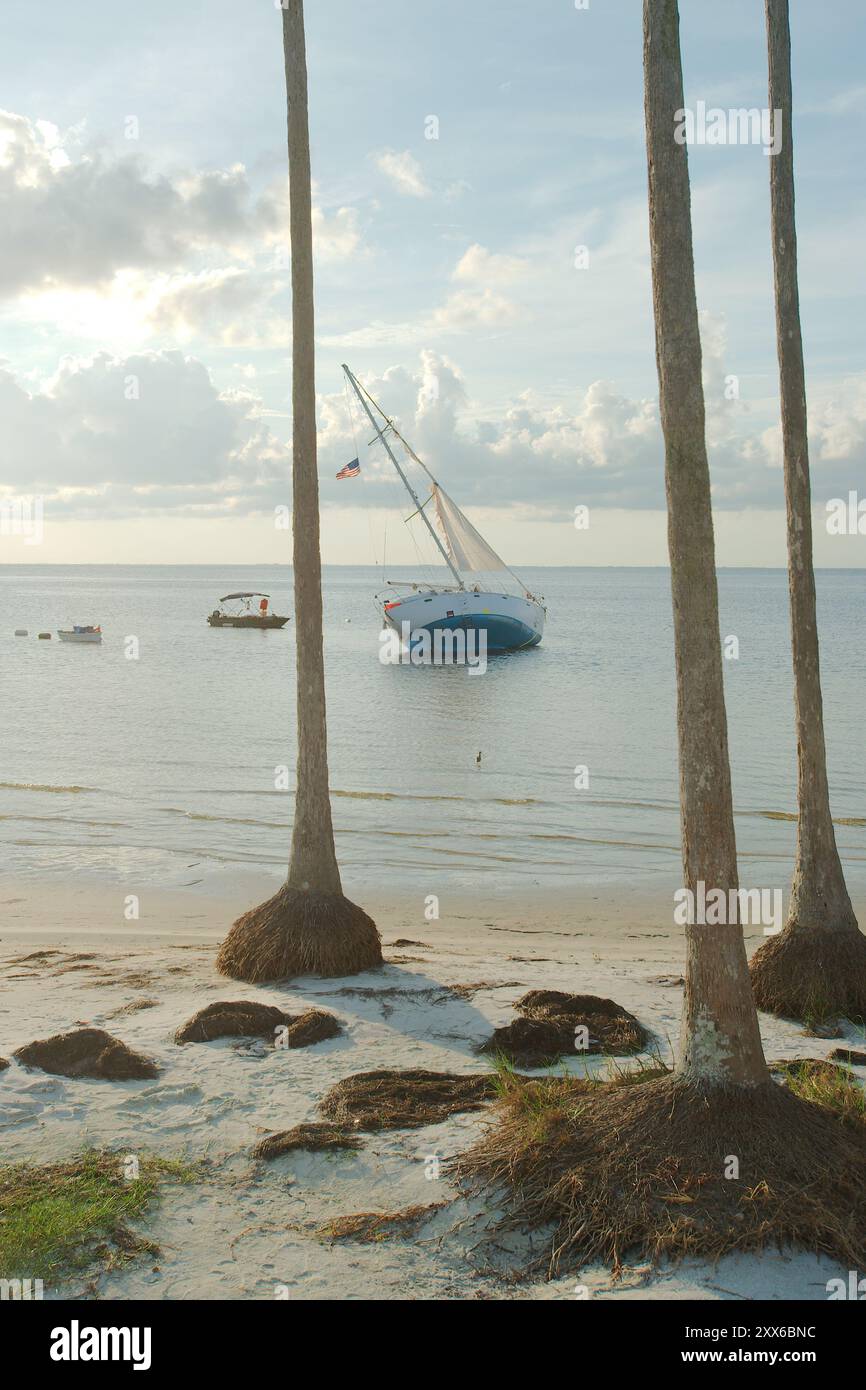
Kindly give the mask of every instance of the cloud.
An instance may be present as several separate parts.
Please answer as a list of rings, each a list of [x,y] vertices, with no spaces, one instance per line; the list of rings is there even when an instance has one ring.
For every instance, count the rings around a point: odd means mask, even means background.
[[[357,209],[350,206],[340,206],[328,213],[318,202],[319,190],[315,182],[312,186],[312,225],[315,256],[321,263],[349,259],[362,248]],[[289,220],[290,213],[288,179],[284,178],[272,185],[263,196],[259,205],[260,221],[267,243],[277,249],[277,266],[288,269],[290,263]]]
[[[866,110],[866,85],[861,84],[841,90],[832,90],[825,93],[820,101],[807,102],[800,107],[801,114],[805,115],[827,117],[844,116]]]
[[[656,405],[651,401],[630,401],[605,382],[594,383],[569,407],[545,407],[526,391],[495,422],[473,418],[466,384],[458,367],[449,358],[425,349],[414,372],[393,368],[365,384],[416,450],[462,503],[505,506],[527,501],[553,515],[582,501],[639,506],[658,505],[663,493],[661,442]],[[324,397],[320,405],[323,496],[345,499],[328,481],[324,464],[340,460],[354,442],[344,394]],[[382,505],[382,486],[393,479],[393,470],[377,445],[362,460],[362,484],[353,494],[355,500],[372,506]]]
[[[492,252],[476,242],[459,259],[451,278],[464,286],[448,296],[444,303],[436,309],[425,323],[425,336],[434,333],[463,333],[481,329],[494,329],[507,327],[521,317],[521,309],[501,291],[502,287],[512,285],[527,274],[528,264],[523,258]]]
[[[290,315],[277,310],[275,300],[288,283],[288,275],[231,266],[172,274],[119,271],[106,291],[91,288],[47,290],[22,302],[16,309],[16,321],[37,326],[50,322],[56,331],[106,346],[121,355],[135,350],[155,337],[185,345],[195,338],[228,347],[272,348],[290,346]]]
[[[64,358],[54,376],[38,391],[28,391],[7,371],[0,371],[0,454],[4,459],[3,483],[12,491],[43,494],[47,511],[86,515],[127,515],[155,509],[228,513],[273,505],[272,499],[285,501],[289,490],[290,453],[260,417],[258,397],[248,391],[218,392],[205,366],[196,359],[174,351],[141,353],[120,360],[102,352],[89,359]]]
[[[177,173],[170,177],[150,172],[136,153],[117,156],[98,149],[81,150],[77,131],[63,135],[50,123],[0,111],[0,296],[7,298],[61,289],[110,291],[119,275],[130,270],[166,272],[200,269],[194,262],[214,253],[246,265],[288,241],[288,196],[285,178],[257,194],[242,164],[225,169]],[[317,204],[313,212],[315,245],[320,259],[346,259],[358,250],[360,238],[355,210],[344,206],[328,212]]]
[[[256,276],[236,266],[170,277],[158,287],[154,305],[148,317],[149,324],[158,332],[168,333],[182,341],[192,337],[205,335],[229,345],[248,345],[252,337],[260,344],[263,340],[260,309],[274,295],[275,287],[272,277]],[[287,341],[288,326],[281,322],[279,330],[282,341]],[[258,320],[257,328],[253,326],[254,318]]]
[[[364,383],[419,454],[461,503],[488,506],[532,506],[553,518],[569,514],[577,503],[631,509],[664,508],[664,447],[656,398],[631,398],[609,381],[599,380],[554,406],[531,391],[522,392],[493,420],[478,416],[459,368],[445,356],[424,349],[414,372],[394,368]],[[776,508],[783,504],[780,451],[775,429],[752,427],[747,409],[724,395],[726,346],[723,321],[703,318],[707,430],[714,503],[719,509]],[[866,449],[866,374],[850,381],[817,411],[811,438],[813,489],[816,499],[842,495],[862,481]],[[328,478],[329,464],[339,466],[356,451],[344,396],[335,395],[320,402],[323,498],[345,500]],[[372,506],[382,505],[384,484],[393,478],[393,470],[376,445],[362,459],[362,483],[353,492],[353,501]]]
[[[44,495],[48,512],[84,517],[168,513],[205,516],[261,515],[290,500],[290,419],[279,420],[282,438],[273,433],[272,416],[246,378],[244,388],[219,392],[201,360],[175,351],[63,359],[55,375],[38,389],[25,387],[9,370],[0,370],[0,455],[4,460],[3,483],[12,492]],[[664,452],[656,399],[630,397],[611,382],[598,380],[554,406],[530,390],[520,392],[492,419],[479,414],[459,365],[446,356],[425,348],[413,370],[396,366],[364,382],[417,452],[462,506],[532,510],[534,516],[563,521],[578,504],[632,510],[658,510],[664,507]],[[324,506],[390,508],[402,504],[400,484],[381,447],[365,448],[370,426],[341,390],[318,400],[320,485]],[[729,401],[711,407],[710,466],[717,509],[781,508],[783,496],[778,443],[774,429],[749,430],[749,415]],[[861,485],[866,454],[866,373],[833,392],[816,408],[812,439],[812,478],[816,507]],[[710,384],[721,369],[716,354],[724,340],[721,332],[706,334],[707,379]],[[358,453],[363,471],[349,494],[333,475]],[[418,491],[426,494],[427,481],[417,474]]]
[[[314,206],[312,212],[314,252],[319,259],[325,261],[343,260],[348,259],[358,251],[361,241],[357,211],[350,207],[341,207],[329,218],[320,206]]]
[[[417,159],[407,150],[400,152],[385,150],[376,156],[377,167],[385,174],[400,193],[417,198],[426,198],[431,196],[432,191],[424,179],[422,167]]]
[[[813,445],[817,445],[821,457],[829,460],[861,463],[866,453],[866,374],[845,379],[830,398],[813,414],[811,430]]]
[[[442,304],[413,320],[387,324],[377,319],[361,329],[323,337],[321,341],[328,346],[350,348],[402,344],[420,344],[443,335],[460,335],[506,328],[529,314],[500,291],[501,287],[521,278],[527,271],[527,262],[520,258],[490,252],[480,244],[474,244],[460,257],[450,277],[462,286],[448,294]]]
[[[501,328],[512,324],[519,316],[519,309],[510,300],[489,287],[478,290],[464,290],[450,295],[442,305],[434,311],[425,325],[425,337],[432,333],[464,333],[479,329]]]
[[[457,280],[494,285],[510,284],[521,278],[527,270],[527,262],[524,258],[491,252],[481,244],[475,243],[469,247],[458,262],[453,273],[453,278]]]
[[[7,296],[44,287],[108,285],[119,270],[130,267],[166,267],[180,264],[191,251],[213,245],[229,246],[249,238],[255,229],[256,212],[243,166],[222,171],[186,176],[174,182],[164,177],[149,177],[135,155],[112,159],[98,152],[61,159],[56,137],[23,117],[4,112],[0,114],[0,294]]]

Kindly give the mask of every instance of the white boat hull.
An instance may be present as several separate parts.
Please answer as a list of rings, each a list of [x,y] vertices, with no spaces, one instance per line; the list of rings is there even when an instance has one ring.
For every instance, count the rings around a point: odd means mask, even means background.
[[[419,636],[423,631],[454,630],[485,632],[487,652],[518,650],[538,645],[542,638],[546,611],[540,603],[524,597],[488,591],[480,592],[469,589],[460,591],[422,591],[390,600],[384,606],[384,621],[402,635],[404,623],[408,623],[411,637]]]
[[[101,643],[102,639],[102,632],[77,632],[65,630],[58,630],[58,636],[60,640],[66,642],[89,643]]]

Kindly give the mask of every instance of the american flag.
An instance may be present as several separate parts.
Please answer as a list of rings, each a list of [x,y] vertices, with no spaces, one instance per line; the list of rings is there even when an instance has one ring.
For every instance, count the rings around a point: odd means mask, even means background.
[[[359,458],[355,458],[336,474],[336,478],[340,480],[359,476],[360,470]]]

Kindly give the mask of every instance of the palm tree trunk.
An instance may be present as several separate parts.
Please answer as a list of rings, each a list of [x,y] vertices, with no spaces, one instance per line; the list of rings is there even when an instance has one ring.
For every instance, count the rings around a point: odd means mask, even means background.
[[[766,942],[754,955],[749,968],[758,1007],[801,1019],[830,1019],[842,1014],[857,1020],[866,1015],[866,938],[860,933],[844,879],[831,816],[826,761],[812,546],[811,504],[805,379],[799,309],[792,129],[791,49],[788,0],[766,0],[770,108],[781,127],[778,151],[770,160],[771,218],[787,527],[789,585],[798,770],[798,824],[796,854],[786,930]]]
[[[298,747],[295,810],[288,879],[274,896],[235,920],[217,955],[217,967],[223,974],[253,982],[282,980],[306,974],[336,977],[379,967],[382,963],[381,942],[374,921],[359,907],[343,896],[334,842],[329,789],[324,668],[317,455],[311,183],[303,0],[283,0],[283,31],[288,117],[293,347],[293,550],[296,635],[297,738]]]
[[[709,471],[707,458],[699,328],[695,289],[687,151],[675,138],[675,113],[684,106],[677,0],[644,0],[645,111],[648,161],[651,256],[661,419],[665,444],[665,466],[676,663],[682,845],[685,885],[694,892],[701,881],[708,891],[737,889],[738,880],[723,682]],[[736,911],[727,925],[688,925],[687,966],[679,1071],[701,1085],[766,1082],[768,1078],[750,985],[742,931]]]
[[[288,882],[294,888],[339,894],[342,889],[335,851],[329,791],[324,670],[317,453],[311,180],[303,0],[289,0],[282,12],[287,102],[290,208],[292,302],[293,516],[293,562],[295,603],[297,720],[298,747],[295,812]]]
[[[770,111],[781,113],[781,149],[770,161],[772,234],[789,567],[789,583],[798,763],[798,837],[789,919],[801,927],[840,931],[856,930],[856,922],[844,879],[831,816],[827,776],[812,547],[811,503],[804,364],[799,309],[792,133],[791,57],[788,0],[766,0]]]

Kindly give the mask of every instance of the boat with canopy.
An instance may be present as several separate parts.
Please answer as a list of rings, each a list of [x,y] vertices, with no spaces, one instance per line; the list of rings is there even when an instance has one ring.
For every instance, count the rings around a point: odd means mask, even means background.
[[[412,641],[422,634],[445,630],[484,633],[488,652],[506,652],[532,647],[541,642],[547,611],[542,597],[535,596],[492,548],[410,446],[389,417],[356,378],[347,365],[342,364],[346,379],[377,435],[371,444],[381,444],[416,507],[408,520],[421,519],[454,583],[426,583],[419,581],[389,581],[389,593],[377,596],[385,623],[401,634],[407,622]],[[422,471],[430,485],[430,495],[422,502],[406,471],[413,464]],[[483,575],[484,582],[471,583],[465,576]],[[394,443],[405,453],[405,462],[398,457]],[[506,575],[514,583],[510,586],[501,576]],[[409,590],[398,596],[395,589]],[[518,592],[508,592],[515,585]]]
[[[289,621],[288,616],[280,616],[269,611],[270,595],[251,591],[242,591],[229,594],[219,600],[219,607],[208,616],[208,624],[213,627],[223,627],[261,629],[280,629]],[[259,599],[258,607],[253,607],[252,600]],[[228,603],[234,607],[227,612],[224,607]]]
[[[72,629],[58,630],[57,635],[61,641],[88,644],[101,644],[102,640],[101,626],[89,625],[73,625]]]

